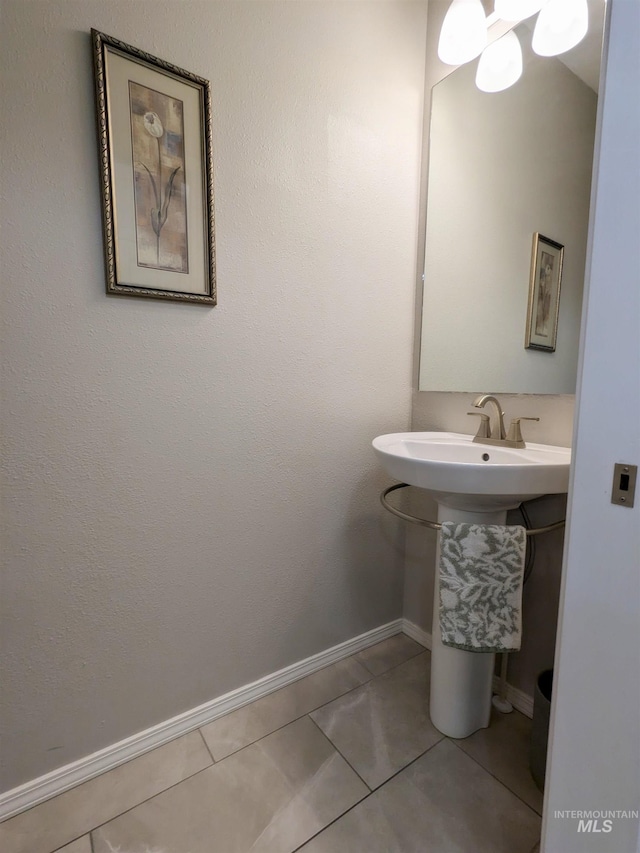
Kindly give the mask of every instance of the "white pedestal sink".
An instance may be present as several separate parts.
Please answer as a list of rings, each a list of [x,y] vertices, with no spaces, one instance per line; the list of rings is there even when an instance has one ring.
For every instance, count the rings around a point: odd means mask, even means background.
[[[438,503],[438,521],[468,522],[482,524],[505,524],[508,509],[515,508],[523,501],[551,493],[567,492],[571,452],[569,448],[532,444],[522,449],[473,443],[472,436],[445,432],[414,432],[379,436],[373,442],[374,450],[389,475],[402,482],[427,490]],[[432,722],[443,734],[462,739],[489,724],[494,666],[494,654],[468,652],[445,646],[441,643],[438,610],[439,591],[438,572],[436,568],[432,638],[430,709]],[[436,567],[439,562],[439,538]]]

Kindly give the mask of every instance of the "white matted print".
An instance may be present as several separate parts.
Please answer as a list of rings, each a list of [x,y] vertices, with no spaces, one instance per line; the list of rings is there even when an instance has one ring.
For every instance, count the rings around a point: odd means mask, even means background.
[[[216,305],[215,256],[210,87],[207,81],[93,29],[94,61],[101,168],[107,290],[109,294],[141,296]]]
[[[525,348],[544,350],[553,352],[556,348],[559,308],[564,246],[536,232],[533,237],[533,244],[525,343]]]

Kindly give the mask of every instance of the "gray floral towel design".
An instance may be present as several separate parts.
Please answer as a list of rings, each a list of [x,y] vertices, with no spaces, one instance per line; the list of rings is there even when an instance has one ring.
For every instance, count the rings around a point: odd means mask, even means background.
[[[440,578],[439,613],[442,642],[446,645],[477,652],[502,652],[519,650],[521,642],[521,604],[526,542],[526,528],[519,526],[485,525],[465,523],[443,522],[440,543]]]

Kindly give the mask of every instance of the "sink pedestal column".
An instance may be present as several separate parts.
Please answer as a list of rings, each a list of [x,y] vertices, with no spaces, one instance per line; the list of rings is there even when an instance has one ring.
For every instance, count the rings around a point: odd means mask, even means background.
[[[441,733],[454,738],[464,738],[489,725],[495,657],[494,653],[483,653],[469,652],[442,645],[439,621],[439,580],[440,534],[438,534],[436,561],[432,637],[430,692],[430,714],[432,722]],[[507,511],[473,512],[452,508],[438,504],[438,521],[463,522],[482,524],[505,524]]]

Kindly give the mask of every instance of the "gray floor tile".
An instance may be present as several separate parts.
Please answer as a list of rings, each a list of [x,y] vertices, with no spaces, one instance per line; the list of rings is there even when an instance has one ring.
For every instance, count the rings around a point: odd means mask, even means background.
[[[60,849],[55,853],[92,853],[90,835],[86,835]]]
[[[338,662],[212,722],[200,729],[212,754],[217,761],[252,743],[370,679],[371,673],[352,657]]]
[[[212,764],[211,758],[199,733],[194,731],[79,786],[0,824],[0,849],[5,853],[50,853],[115,816]]]
[[[312,713],[311,716],[368,785],[375,788],[443,737],[430,722],[428,710],[429,653],[423,653]]]
[[[368,794],[366,787],[308,717],[303,717],[112,821],[93,833],[94,853],[111,853],[118,850],[128,853],[145,853],[148,849],[164,853],[234,853],[259,852],[286,853],[293,850]]]
[[[424,648],[418,643],[403,634],[398,634],[370,647],[355,655],[356,660],[366,667],[375,677],[415,656],[424,652]]]
[[[509,714],[502,714],[493,709],[489,728],[481,729],[466,739],[453,741],[458,746],[477,761],[536,811],[542,815],[543,796],[533,781],[529,768],[529,750],[531,722],[526,716],[516,711]]]
[[[540,819],[536,814],[451,742],[443,740],[424,755],[303,847],[299,853],[529,853],[540,833]]]

